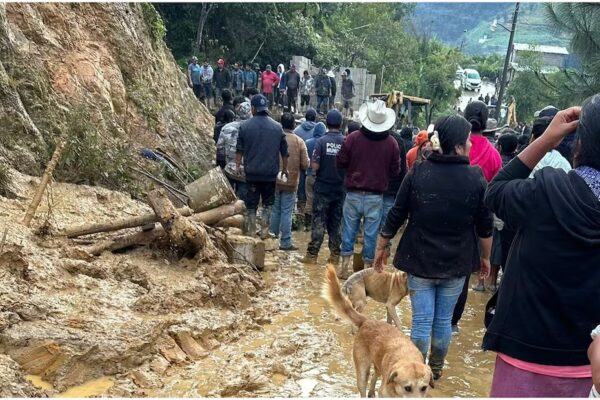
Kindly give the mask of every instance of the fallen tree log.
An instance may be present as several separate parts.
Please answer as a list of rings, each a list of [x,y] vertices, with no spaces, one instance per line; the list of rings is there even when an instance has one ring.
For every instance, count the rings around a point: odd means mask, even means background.
[[[234,215],[223,219],[214,224],[215,227],[230,228],[236,228],[243,229],[244,221],[244,216],[239,214],[238,215]]]
[[[177,210],[167,196],[163,189],[155,189],[148,193],[148,201],[158,218],[160,223],[164,229],[174,247],[184,253],[191,254],[197,259],[204,261],[214,259],[220,257],[220,252],[213,243],[206,230],[202,222],[195,222],[180,215]]]
[[[166,234],[162,226],[157,226],[155,229],[137,232],[137,233],[117,238],[113,240],[109,240],[103,241],[85,249],[88,253],[97,256],[106,251],[113,251],[122,249],[137,245],[147,245],[166,236]]]
[[[88,224],[67,228],[64,230],[63,234],[70,238],[103,232],[108,232],[137,227],[142,226],[159,221],[156,214],[148,214],[124,219],[114,222],[95,224]],[[200,213],[194,214],[191,208],[185,207],[177,209],[178,213],[183,216],[193,216],[192,219],[197,222],[201,222],[207,225],[212,225],[221,220],[234,215],[244,212],[244,205],[243,201],[239,200],[231,204],[222,206]]]

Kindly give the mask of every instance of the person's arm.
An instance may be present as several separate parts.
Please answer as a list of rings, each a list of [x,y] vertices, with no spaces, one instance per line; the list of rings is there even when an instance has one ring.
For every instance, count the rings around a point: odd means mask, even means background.
[[[305,142],[301,139],[299,140],[300,148],[300,168],[301,170],[305,170],[310,167],[310,162]]]
[[[241,125],[238,131],[238,135],[236,145],[236,155],[235,159],[236,165],[236,171],[239,175],[241,171],[241,164],[244,152],[244,134]]]
[[[377,241],[376,252],[376,256],[372,267],[378,272],[382,272],[384,267],[383,262],[386,256],[386,248],[391,240],[400,228],[405,222],[409,214],[409,205],[413,176],[413,170],[407,174],[397,193],[394,205],[389,211],[384,225]]]
[[[352,140],[352,136],[348,136],[342,144],[341,148],[336,157],[336,164],[338,168],[343,169],[347,169],[350,162],[350,158],[349,154],[351,149]]]
[[[282,129],[281,134],[280,149],[280,153],[282,160],[282,173],[287,177],[289,176],[288,167],[288,158],[289,160],[288,146],[285,134]]]
[[[392,152],[389,174],[390,177],[395,177],[399,175],[401,169],[400,166],[401,162],[400,161],[400,153],[398,144],[396,140],[392,137],[390,137],[392,145]]]
[[[314,172],[316,174],[320,167],[320,163],[322,155],[322,150],[321,152],[322,147],[320,141],[316,141],[312,156],[311,157],[311,168]]]
[[[399,147],[400,157],[400,179],[404,179],[407,173],[406,151],[404,144],[404,143],[401,139],[398,143]]]
[[[498,217],[511,226],[516,228],[520,227],[529,220],[537,205],[537,180],[528,178],[532,170],[548,151],[559,144],[563,138],[577,127],[580,107],[573,107],[566,110],[560,111],[554,118],[542,136],[532,143],[501,170],[488,186],[485,198],[485,203]]]
[[[600,324],[593,330],[592,335],[593,339],[591,344],[588,349],[588,357],[591,365],[592,373],[592,382],[596,393],[600,393]],[[599,395],[595,397],[600,397]]]

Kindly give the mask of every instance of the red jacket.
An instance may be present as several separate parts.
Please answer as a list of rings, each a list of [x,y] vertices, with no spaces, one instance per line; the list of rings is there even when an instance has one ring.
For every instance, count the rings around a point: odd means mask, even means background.
[[[271,71],[265,71],[261,74],[262,86],[262,92],[265,93],[272,93],[273,91],[273,85],[277,85],[279,82],[279,78],[277,74],[275,72]]]

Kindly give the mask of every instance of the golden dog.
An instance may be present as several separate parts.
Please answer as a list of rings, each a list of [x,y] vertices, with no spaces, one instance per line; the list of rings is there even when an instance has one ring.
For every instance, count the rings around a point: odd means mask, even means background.
[[[367,296],[378,302],[385,304],[387,315],[387,322],[391,324],[392,320],[398,329],[402,326],[396,311],[396,307],[408,293],[407,282],[407,275],[403,272],[385,272],[378,273],[372,268],[368,268],[351,275],[345,282],[342,288],[342,292],[347,295],[356,311],[361,313],[366,305]]]
[[[422,355],[413,343],[397,328],[382,321],[371,320],[354,309],[349,299],[343,295],[333,264],[327,266],[324,295],[329,302],[340,316],[347,319],[359,328],[353,344],[353,357],[357,378],[357,384],[361,397],[366,397],[366,392],[371,366],[374,365],[375,373],[369,385],[369,397],[374,397],[377,378],[381,375],[382,381],[379,390],[379,397],[425,397],[430,386],[433,387],[432,371],[429,366],[425,365]]]

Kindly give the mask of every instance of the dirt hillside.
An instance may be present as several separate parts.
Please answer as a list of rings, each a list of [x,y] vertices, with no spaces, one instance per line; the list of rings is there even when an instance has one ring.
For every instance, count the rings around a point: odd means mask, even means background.
[[[184,74],[179,70],[170,51],[163,42],[164,25],[152,5],[139,3],[0,3],[0,128],[0,160],[25,173],[37,175],[48,160],[60,134],[73,134],[91,152],[102,155],[110,160],[101,165],[105,168],[118,168],[118,157],[126,157],[144,147],[154,148],[159,146],[195,168],[205,171],[210,167],[214,152],[212,137],[212,118],[204,106],[197,101],[187,86]],[[81,164],[82,153],[66,159],[66,167]],[[59,175],[71,181],[83,181],[82,177],[62,171]]]

